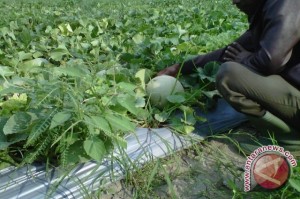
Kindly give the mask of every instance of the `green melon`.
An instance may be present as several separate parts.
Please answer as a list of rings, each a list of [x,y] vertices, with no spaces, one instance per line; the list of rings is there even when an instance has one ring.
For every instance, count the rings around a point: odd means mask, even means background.
[[[158,76],[154,78],[147,84],[146,88],[146,92],[149,97],[150,97],[150,104],[159,108],[163,108],[167,103],[168,102],[167,97],[178,92],[184,92],[184,89],[181,83],[175,78],[171,76],[163,75],[162,76]]]

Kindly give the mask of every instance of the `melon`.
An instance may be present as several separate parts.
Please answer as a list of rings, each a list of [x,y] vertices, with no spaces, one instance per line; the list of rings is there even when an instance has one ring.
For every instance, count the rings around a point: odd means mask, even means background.
[[[159,108],[163,108],[168,102],[167,97],[173,94],[180,92],[184,92],[184,89],[181,83],[175,78],[171,76],[163,75],[162,76],[158,76],[149,81],[147,85],[146,86],[146,92],[150,99],[150,104]]]

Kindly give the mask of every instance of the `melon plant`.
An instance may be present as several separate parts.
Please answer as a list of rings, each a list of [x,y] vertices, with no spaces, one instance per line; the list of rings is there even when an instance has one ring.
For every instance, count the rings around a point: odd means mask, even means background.
[[[184,89],[181,83],[175,78],[171,76],[163,75],[162,76],[158,76],[154,78],[150,81],[149,82],[146,87],[146,92],[150,99],[150,101],[151,105],[157,107],[161,109],[162,108],[167,104],[168,100],[167,98],[171,95],[180,92],[184,92]]]

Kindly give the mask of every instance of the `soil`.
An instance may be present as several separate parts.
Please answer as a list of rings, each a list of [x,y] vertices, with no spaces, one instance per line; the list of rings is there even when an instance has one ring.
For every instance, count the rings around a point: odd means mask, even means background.
[[[108,188],[104,190],[99,198],[104,199],[121,199],[144,198],[157,198],[161,199],[170,198],[191,199],[212,198],[216,199],[231,198],[234,196],[233,189],[243,190],[244,183],[243,178],[244,173],[243,169],[245,165],[246,159],[244,155],[240,154],[234,144],[226,139],[214,139],[200,144],[195,147],[178,152],[175,156],[165,158],[161,162],[164,169],[161,169],[155,177],[155,183],[152,182],[152,186],[148,190],[144,189],[138,190],[136,186],[143,187],[149,181],[150,175],[145,175],[147,168],[133,174],[132,178],[134,183],[122,180],[110,185]],[[168,180],[164,177],[168,176],[171,180],[172,187],[168,185]],[[162,171],[163,170],[167,171],[167,174]],[[142,176],[147,179],[140,178]]]
[[[192,147],[178,152],[171,156],[159,160],[160,166],[156,175],[152,178],[151,173],[153,170],[155,163],[142,169],[136,172],[127,180],[122,180],[112,184],[101,192],[101,196],[96,197],[103,199],[131,199],[135,198],[142,199],[213,199],[236,198],[261,198],[263,195],[254,195],[260,193],[252,193],[246,194],[244,191],[244,169],[246,161],[246,155],[239,151],[235,144],[242,141],[248,140],[250,135],[258,135],[257,130],[251,126],[246,125],[235,130],[226,135],[217,136],[212,139],[207,140]],[[149,186],[149,181],[150,177],[152,180],[151,186]],[[264,197],[268,197],[268,193]]]

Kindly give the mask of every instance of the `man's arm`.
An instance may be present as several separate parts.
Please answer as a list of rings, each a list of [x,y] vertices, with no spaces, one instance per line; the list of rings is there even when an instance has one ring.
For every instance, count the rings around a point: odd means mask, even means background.
[[[266,75],[277,74],[283,70],[285,64],[287,63],[291,56],[293,48],[299,41],[300,35],[300,0],[268,0],[265,5],[263,9],[262,17],[263,23],[263,30],[260,42],[260,49],[253,53],[249,56],[244,59],[241,63],[245,65],[254,70]]]
[[[194,58],[183,63],[182,64],[181,74],[189,74],[194,73],[197,67],[202,67],[209,62],[214,61],[220,62],[224,62],[227,60],[224,60],[224,53],[227,48],[227,46],[225,47],[206,54],[200,55]],[[237,39],[234,41],[237,42],[243,46],[248,50],[252,50],[252,46],[251,41],[252,41],[251,34],[249,31],[247,31]],[[180,65],[181,67],[181,64],[177,64]]]

